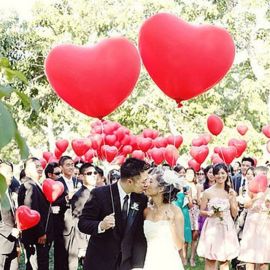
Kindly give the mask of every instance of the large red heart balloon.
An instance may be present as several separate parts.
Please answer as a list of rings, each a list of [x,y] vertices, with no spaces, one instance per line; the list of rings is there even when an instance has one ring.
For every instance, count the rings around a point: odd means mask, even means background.
[[[40,220],[40,216],[39,212],[35,211],[36,210],[31,210],[28,206],[22,205],[23,206],[19,206],[16,211],[16,217],[17,225],[19,230],[26,230],[33,227],[38,224]]]
[[[267,176],[266,176],[263,174],[259,174],[256,176],[250,181],[248,185],[249,191],[253,192],[254,193],[265,192],[267,188],[268,184]]]
[[[164,148],[157,148],[155,147],[151,149],[150,148],[149,153],[150,155],[156,165],[158,165],[162,163],[164,159]]]
[[[237,158],[241,156],[246,149],[247,147],[247,142],[245,140],[231,139],[230,139],[228,143],[229,146],[233,146],[235,147],[237,151],[237,155],[236,156]]]
[[[54,155],[50,152],[46,152],[48,151],[44,152],[43,153],[43,157],[48,163],[49,161],[53,156]]]
[[[64,153],[66,150],[69,144],[69,141],[65,139],[60,139],[56,141],[56,147],[62,152],[60,153]]]
[[[203,145],[198,147],[196,146],[192,146],[190,150],[190,154],[193,158],[197,162],[200,164],[202,164],[208,155],[209,153],[209,148],[207,146]]]
[[[270,138],[270,125],[268,124],[269,125],[265,125],[262,129],[263,134],[268,138]]]
[[[237,131],[238,131],[240,135],[243,135],[241,136],[245,135],[248,130],[248,127],[246,125],[240,124],[237,126]]]
[[[140,30],[139,37],[139,49],[144,64],[151,77],[161,90],[167,95],[179,103],[184,100],[192,98],[208,90],[221,80],[229,70],[233,62],[235,53],[235,48],[234,43],[229,33],[225,30],[221,28],[209,25],[205,26],[196,26],[188,23],[173,15],[164,13],[160,13],[151,17],[145,21]]]
[[[53,180],[48,178],[49,179],[45,179],[42,184],[42,189],[45,196],[47,200],[51,203],[55,202],[55,200],[61,196],[64,191],[64,186],[62,182]]]
[[[218,135],[220,134],[223,129],[224,125],[223,122],[221,118],[214,114],[213,114],[209,116],[207,120],[207,125],[209,130],[212,134],[217,136]]]
[[[132,91],[138,79],[140,71],[140,58],[137,49],[131,42],[124,38],[112,38],[101,41],[99,44],[91,47],[70,45],[59,45],[52,49],[46,59],[45,64],[46,75],[51,85],[58,95],[72,107],[85,114],[92,117],[102,118],[113,111],[125,101]]]
[[[118,150],[115,146],[103,145],[101,148],[102,153],[105,158],[108,162],[112,162],[117,155],[118,154]]]

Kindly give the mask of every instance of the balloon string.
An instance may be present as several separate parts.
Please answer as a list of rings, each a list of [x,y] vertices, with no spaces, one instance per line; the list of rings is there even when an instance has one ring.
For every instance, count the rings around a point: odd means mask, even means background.
[[[220,153],[221,151],[222,158],[224,162],[225,163],[226,163],[225,160],[222,149],[222,147],[218,147],[220,148]]]
[[[46,223],[45,230],[45,234],[47,232],[48,224],[49,219],[51,210],[52,203],[51,202],[48,210],[48,211]]]
[[[100,149],[102,149],[102,145],[103,146],[105,146],[105,135],[103,121],[104,121],[102,118],[101,123],[101,127],[102,133],[100,134],[104,136],[101,136],[102,138],[103,145],[102,144],[101,147]],[[106,161],[107,159],[107,155],[105,150],[103,151],[104,153]]]

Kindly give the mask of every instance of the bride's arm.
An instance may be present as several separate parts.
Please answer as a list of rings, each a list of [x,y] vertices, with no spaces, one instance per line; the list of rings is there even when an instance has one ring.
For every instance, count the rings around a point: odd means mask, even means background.
[[[177,208],[176,206],[172,205],[174,214],[173,238],[175,243],[178,250],[180,250],[183,248],[185,240],[184,239],[184,218],[181,209]]]

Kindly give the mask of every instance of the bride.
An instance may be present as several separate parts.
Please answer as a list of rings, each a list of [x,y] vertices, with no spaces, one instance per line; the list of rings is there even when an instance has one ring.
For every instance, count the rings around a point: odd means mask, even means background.
[[[167,169],[155,168],[149,173],[149,185],[146,191],[146,195],[151,198],[152,205],[144,210],[144,231],[147,241],[147,250],[144,268],[144,270],[162,270],[166,269],[175,270],[179,270],[184,269],[178,252],[182,249],[184,242],[184,221],[182,213],[180,209],[169,202],[175,199],[178,191],[170,182],[170,176],[172,176],[173,172]]]

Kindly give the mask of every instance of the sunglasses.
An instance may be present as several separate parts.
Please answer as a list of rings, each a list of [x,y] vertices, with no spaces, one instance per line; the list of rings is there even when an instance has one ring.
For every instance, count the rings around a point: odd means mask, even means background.
[[[52,174],[59,176],[61,173],[62,172],[57,172]]]
[[[90,172],[84,173],[84,176],[88,175],[86,176],[91,176],[92,174],[97,175],[98,174],[95,170],[94,172]]]

